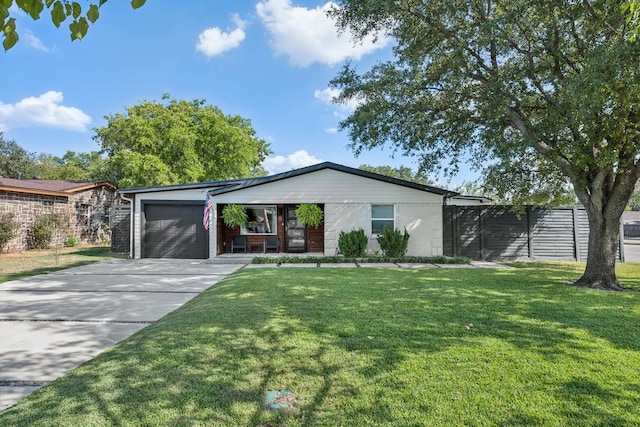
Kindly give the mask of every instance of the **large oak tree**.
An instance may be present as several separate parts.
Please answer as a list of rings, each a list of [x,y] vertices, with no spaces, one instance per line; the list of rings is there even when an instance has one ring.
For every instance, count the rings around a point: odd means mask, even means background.
[[[616,252],[619,246],[620,217],[640,175],[640,43],[628,26],[628,15],[623,9],[624,1],[580,0],[342,0],[333,12],[342,28],[352,30],[358,39],[380,31],[396,39],[393,59],[361,72],[348,63],[331,83],[343,92],[338,101],[358,100],[360,105],[341,125],[349,134],[356,152],[387,144],[406,153],[419,156],[425,169],[433,168],[443,159],[453,162],[470,158],[480,167],[490,161],[496,162],[488,172],[502,174],[504,185],[525,185],[553,193],[567,181],[588,213],[590,230],[587,266],[577,285],[595,288],[621,289],[615,273]]]
[[[164,94],[162,102],[144,101],[137,105],[126,108],[126,112],[106,115],[107,125],[96,129],[94,138],[107,156],[107,168],[114,175],[106,177],[121,187],[146,186],[208,181],[264,175],[266,171],[261,167],[261,163],[270,153],[269,144],[258,137],[249,120],[238,116],[225,115],[218,107],[206,104],[206,100],[175,100]]]

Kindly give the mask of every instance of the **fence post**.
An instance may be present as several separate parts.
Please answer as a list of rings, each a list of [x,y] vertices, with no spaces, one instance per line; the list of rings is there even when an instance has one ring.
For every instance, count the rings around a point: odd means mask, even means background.
[[[527,229],[528,251],[528,255],[530,260],[533,260],[534,256],[533,239],[533,233],[532,226],[533,228],[532,219],[532,208],[531,206],[527,206]]]
[[[572,210],[573,225],[574,247],[574,253],[576,261],[581,261],[581,256],[579,236],[578,217],[578,213],[577,206],[574,206]]]
[[[458,206],[454,205],[452,207],[452,242],[453,256],[455,257],[459,255],[458,251],[459,247],[458,243],[459,235],[460,229],[459,231],[458,216]]]

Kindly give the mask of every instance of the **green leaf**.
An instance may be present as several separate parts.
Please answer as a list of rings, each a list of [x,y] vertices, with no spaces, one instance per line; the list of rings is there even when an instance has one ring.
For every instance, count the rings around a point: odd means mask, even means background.
[[[16,44],[19,39],[19,37],[15,29],[15,19],[11,18],[4,27],[3,30],[4,35],[3,46],[6,52],[10,49]]]
[[[109,0],[100,0],[99,5],[100,7],[108,1]]]
[[[77,20],[80,16],[82,12],[82,10],[80,4],[76,2],[73,2],[72,4],[73,14],[73,18]]]
[[[51,8],[49,7],[53,4],[54,0],[46,0],[45,3],[46,7],[49,8]]]
[[[89,27],[87,20],[83,17],[82,17],[76,21],[73,21],[69,26],[71,33],[71,37],[72,41],[77,39],[81,39],[85,37]]]
[[[43,5],[41,1],[25,0],[16,0],[16,6],[23,11],[31,16],[35,20],[39,18],[39,13],[42,9]]]
[[[11,7],[13,3],[13,1],[11,0],[0,0],[0,7],[7,9]]]
[[[36,0],[32,1],[32,6],[31,10],[30,15],[34,20],[38,20],[40,18],[40,14],[44,8],[44,5],[42,1],[41,1]]]
[[[146,0],[132,0],[131,3],[132,8],[135,9],[139,8],[145,4],[146,2]]]
[[[87,18],[92,24],[96,22],[99,17],[99,11],[98,7],[94,4],[92,4],[89,9],[87,13]]]
[[[51,14],[52,21],[57,28],[59,28],[61,23],[67,18],[67,16],[65,12],[62,4],[60,1],[56,1],[52,9]]]

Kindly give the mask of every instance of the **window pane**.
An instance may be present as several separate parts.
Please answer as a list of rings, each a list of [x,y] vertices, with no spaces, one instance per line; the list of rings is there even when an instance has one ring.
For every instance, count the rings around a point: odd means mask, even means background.
[[[393,219],[394,217],[394,205],[372,205],[372,218],[376,218]]]
[[[372,220],[372,234],[380,234],[383,230],[384,228],[389,227],[394,228],[394,221],[392,220],[374,220],[376,219]]]
[[[242,234],[274,234],[277,232],[276,225],[277,216],[275,206],[245,206],[245,210],[248,218],[247,223],[242,228]]]

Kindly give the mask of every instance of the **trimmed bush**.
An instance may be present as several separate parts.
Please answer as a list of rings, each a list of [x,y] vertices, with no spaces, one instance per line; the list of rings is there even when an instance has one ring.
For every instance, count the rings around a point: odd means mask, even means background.
[[[78,242],[76,238],[72,236],[69,236],[65,242],[64,245],[66,247],[73,247],[77,246]]]
[[[32,226],[28,233],[32,246],[37,249],[44,249],[48,248],[52,239],[55,230],[61,226],[63,222],[61,215],[56,213],[50,213],[36,217]]]
[[[7,212],[3,212],[5,213],[0,213],[0,251],[1,253],[5,246],[15,235],[15,231],[17,230],[17,224],[14,219],[14,214]]]
[[[366,256],[366,252],[368,241],[368,239],[363,229],[359,229],[348,232],[341,231],[339,235],[338,246],[338,253],[347,257],[362,257]]]
[[[407,251],[409,238],[409,234],[405,229],[403,233],[396,229],[392,229],[391,227],[385,227],[378,237],[378,242],[382,251],[386,257],[395,258],[400,258],[404,257]]]

